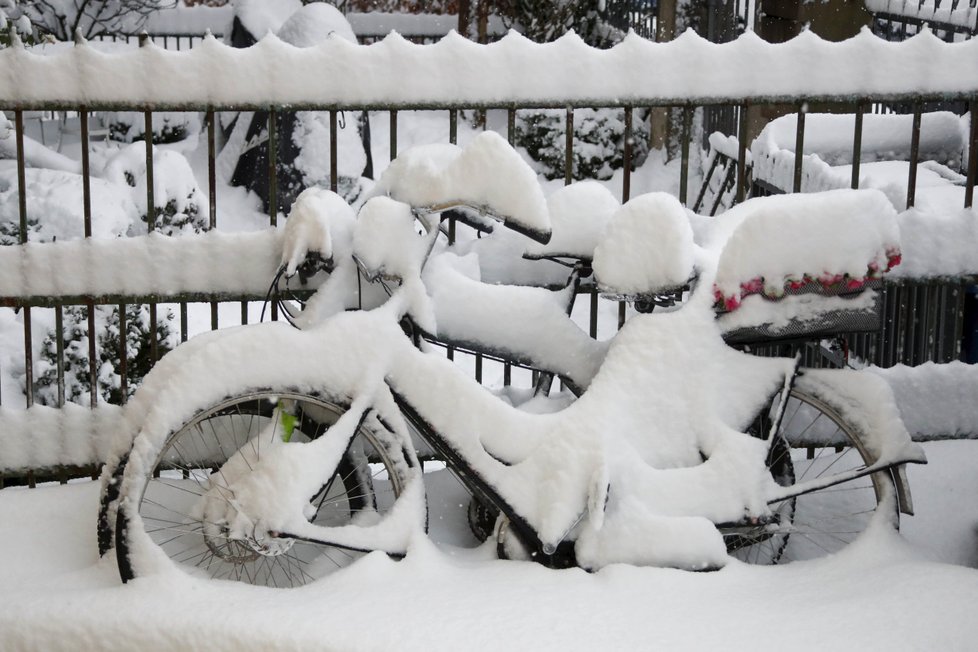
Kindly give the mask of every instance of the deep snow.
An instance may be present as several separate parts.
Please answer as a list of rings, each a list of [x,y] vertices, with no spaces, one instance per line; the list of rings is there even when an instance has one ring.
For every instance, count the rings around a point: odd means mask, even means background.
[[[926,445],[931,465],[910,469],[919,516],[904,519],[903,538],[886,531],[873,531],[834,558],[770,568],[733,565],[710,574],[614,565],[592,575],[579,570],[551,571],[530,563],[490,560],[481,552],[437,547],[422,539],[402,562],[374,553],[345,570],[291,593],[172,575],[155,576],[120,586],[113,559],[96,560],[94,525],[97,484],[0,490],[0,650],[366,650],[495,649],[574,650],[650,649],[853,650],[971,650],[978,632],[973,612],[978,593],[978,571],[950,564],[978,565],[978,482],[973,471],[978,461],[978,446],[973,442],[935,442]],[[440,506],[434,505],[432,521],[438,523]]]

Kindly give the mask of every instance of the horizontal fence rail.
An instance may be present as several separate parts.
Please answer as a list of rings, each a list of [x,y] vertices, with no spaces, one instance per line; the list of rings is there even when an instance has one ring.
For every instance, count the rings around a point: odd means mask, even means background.
[[[4,411],[35,406],[37,389],[35,318],[55,323],[57,408],[79,400],[92,409],[105,406],[96,389],[99,373],[98,306],[116,307],[116,350],[124,351],[130,309],[145,304],[150,333],[170,318],[174,334],[170,344],[155,336],[150,339],[149,365],[169,346],[190,336],[188,312],[207,311],[211,328],[253,321],[276,266],[280,246],[275,233],[221,234],[217,164],[221,116],[247,109],[263,110],[267,152],[260,164],[267,186],[268,224],[274,227],[289,207],[281,201],[278,124],[297,110],[320,111],[329,117],[329,188],[339,190],[339,123],[368,110],[367,124],[386,128],[390,159],[400,150],[399,128],[415,115],[440,116],[446,128],[438,140],[458,143],[461,122],[470,130],[493,128],[519,146],[518,119],[547,108],[565,150],[556,176],[568,184],[574,179],[581,124],[591,109],[607,108],[620,128],[617,194],[623,203],[635,194],[634,164],[650,145],[670,151],[676,171],[674,190],[684,204],[712,214],[752,194],[764,194],[752,180],[748,146],[753,117],[767,110],[799,113],[796,151],[803,152],[806,106],[817,101],[830,101],[835,111],[848,110],[855,124],[853,188],[858,186],[862,115],[873,103],[890,102],[913,107],[918,118],[924,101],[941,100],[963,104],[971,116],[961,207],[972,207],[978,156],[978,44],[937,44],[925,34],[905,44],[881,46],[868,34],[838,46],[807,36],[782,46],[765,45],[751,35],[725,46],[712,45],[703,59],[688,56],[706,43],[689,34],[670,44],[652,44],[633,37],[610,51],[593,51],[571,37],[543,47],[512,36],[492,46],[478,46],[455,36],[433,46],[416,46],[394,37],[368,48],[334,43],[304,54],[271,38],[245,51],[235,51],[211,40],[196,45],[189,55],[167,53],[148,44],[134,53],[102,57],[83,44],[54,62],[15,47],[0,51],[0,107],[12,116],[8,153],[15,167],[19,244],[31,243],[30,203],[37,200],[27,182],[28,161],[32,156],[26,121],[38,112],[57,110],[77,114],[83,226],[80,239],[26,249],[17,257],[0,250],[0,305],[18,309],[23,326],[23,396],[0,396]],[[130,240],[146,262],[141,268],[112,273],[122,262],[100,253],[99,207],[93,203],[91,156],[96,150],[89,121],[102,112],[135,112],[132,122],[152,134],[155,116],[164,110],[201,116],[201,146],[207,149],[205,233],[192,236],[159,236],[152,210],[147,212],[147,236]],[[955,360],[960,356],[966,298],[972,278],[899,279],[885,287],[880,331],[848,336],[852,352],[879,365]],[[593,337],[608,337],[623,324],[631,308],[622,303],[602,300],[593,287],[585,286],[574,311]],[[87,369],[70,371],[88,376],[90,391],[84,398],[65,396],[65,329],[77,327],[87,349]],[[471,354],[470,363],[479,381],[533,382],[533,373]],[[953,76],[891,74],[925,49],[936,62],[958,62]],[[733,150],[710,154],[702,148],[712,115],[726,114]],[[907,192],[912,206],[919,160],[919,119],[907,134],[911,152]],[[135,361],[122,354],[114,363],[119,379],[118,403],[125,404]],[[145,137],[146,206],[155,206],[154,144]],[[701,186],[725,156],[720,193],[706,205]],[[859,82],[833,74],[848,65],[875,71],[881,81]],[[803,347],[809,366],[824,366],[829,358],[818,345]],[[482,77],[470,72],[481,67],[507,84],[490,94]],[[351,82],[364,67],[380,71],[379,78],[366,85]],[[675,73],[659,83],[645,72],[673,64]],[[339,79],[310,75],[331,60]],[[804,61],[806,72],[796,80],[795,60]],[[433,66],[446,64],[445,77],[430,74]],[[799,191],[800,181],[789,188],[768,188],[768,192]],[[797,156],[795,179],[800,179],[805,161]],[[609,79],[608,70],[626,70],[620,80]],[[758,352],[785,353],[780,343]],[[200,70],[189,64],[187,56],[200,56]],[[218,74],[227,92],[211,88]],[[91,463],[80,456],[70,464],[79,468]],[[583,83],[568,84],[572,71]],[[110,76],[120,83],[95,83]],[[448,348],[449,357],[468,355]],[[665,135],[656,143],[656,124]]]

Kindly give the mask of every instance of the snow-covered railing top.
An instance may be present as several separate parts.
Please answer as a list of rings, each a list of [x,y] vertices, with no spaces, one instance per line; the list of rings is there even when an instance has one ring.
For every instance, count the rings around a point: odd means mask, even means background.
[[[610,50],[593,49],[572,32],[550,44],[535,44],[513,31],[496,43],[480,46],[452,32],[436,44],[416,45],[393,33],[377,43],[360,47],[335,37],[317,47],[299,49],[269,35],[248,49],[234,49],[210,38],[187,51],[166,51],[151,44],[132,52],[103,53],[85,44],[45,57],[18,46],[0,50],[0,103],[5,109],[74,107],[147,109],[220,107],[245,109],[287,105],[297,108],[328,108],[577,107],[759,101],[915,98],[928,99],[969,97],[978,92],[978,39],[948,45],[926,30],[900,44],[881,40],[867,30],[846,41],[832,44],[807,31],[783,44],[768,44],[750,31],[726,44],[714,44],[689,31],[669,43],[654,43],[632,34]]]

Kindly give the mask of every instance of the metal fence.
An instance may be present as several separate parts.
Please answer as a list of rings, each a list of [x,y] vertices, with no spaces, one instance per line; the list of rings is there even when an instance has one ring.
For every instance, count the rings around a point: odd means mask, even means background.
[[[24,396],[0,398],[4,405],[34,405],[36,379],[33,366],[36,338],[31,317],[39,310],[53,310],[56,323],[58,406],[65,404],[64,329],[64,311],[70,306],[82,306],[88,324],[81,341],[87,342],[91,391],[87,403],[93,408],[98,405],[95,305],[119,305],[123,321],[127,304],[148,304],[152,330],[155,334],[161,304],[173,304],[179,314],[180,340],[188,337],[187,315],[191,305],[202,305],[209,311],[211,328],[249,322],[249,302],[261,300],[261,294],[245,295],[216,292],[187,295],[0,296],[0,305],[21,311],[23,326]],[[937,283],[905,283],[888,288],[886,294],[886,323],[879,333],[861,336],[853,342],[875,352],[869,358],[881,364],[955,359],[960,351],[960,317],[963,299],[962,280]],[[589,97],[563,107],[564,183],[573,181],[575,130],[579,110],[600,106],[614,111],[624,127],[621,142],[622,171],[619,198],[624,202],[632,196],[636,125],[636,115],[656,106],[677,114],[676,128],[680,145],[678,156],[678,196],[683,203],[691,206],[696,199],[694,189],[703,172],[696,166],[701,104],[691,101],[658,105],[655,101],[625,104],[611,97],[601,102]],[[134,111],[133,104],[96,102],[87,104],[19,101],[15,98],[3,98],[13,116],[19,216],[19,243],[29,242],[28,203],[32,201],[26,180],[25,141],[25,117],[32,111],[75,111],[80,117],[81,175],[84,181],[83,208],[85,237],[90,239],[97,216],[92,205],[90,116],[97,111]],[[477,126],[495,122],[505,125],[501,130],[511,143],[517,143],[516,121],[519,114],[547,107],[517,102],[471,107],[460,103],[417,101],[370,108],[372,121],[387,121],[389,136],[388,148],[391,160],[399,153],[399,127],[408,111],[447,113],[448,127],[442,140],[457,143],[460,121],[474,115]],[[761,97],[720,104],[709,103],[736,114],[740,143],[737,159],[731,161],[732,194],[738,202],[751,193],[746,140],[750,110],[767,104],[784,106],[786,99]],[[972,119],[964,206],[972,207],[978,160],[978,95],[971,91],[932,97],[908,94],[884,98],[917,106],[914,132],[908,135],[912,143],[919,143],[919,114],[924,102],[937,99],[967,102]],[[202,114],[206,140],[208,228],[219,230],[216,174],[220,112],[236,112],[241,106],[184,105],[180,110]],[[593,287],[583,288],[587,299],[576,308],[585,315],[593,338],[612,331],[624,322],[628,310],[623,303],[604,303]],[[268,178],[269,206],[278,206],[277,121],[295,106],[266,105],[269,156],[262,163]],[[330,117],[330,188],[338,189],[338,121],[341,110],[353,108],[311,103],[301,109],[323,111]],[[855,123],[853,188],[857,186],[862,114],[866,106],[878,101],[873,97],[822,97],[817,99],[851,106]],[[147,206],[154,206],[153,143],[145,138]],[[125,403],[130,361],[122,354],[115,365],[122,384],[120,403]],[[912,200],[917,178],[918,148],[912,145],[907,191]],[[151,134],[155,106],[142,106],[141,112],[146,134]],[[482,378],[491,361],[475,355],[473,363],[477,377]],[[805,120],[798,120],[796,151],[803,151]],[[510,366],[502,366],[503,382],[512,382],[514,371]],[[802,108],[813,98],[794,97],[790,103]],[[267,218],[271,227],[278,223],[278,211],[271,209]],[[125,352],[125,322],[121,324],[119,350]],[[159,356],[159,342],[152,339],[152,358]],[[148,231],[155,229],[152,211],[148,211]],[[796,179],[800,179],[802,157],[797,157]],[[486,111],[498,120],[485,120]]]

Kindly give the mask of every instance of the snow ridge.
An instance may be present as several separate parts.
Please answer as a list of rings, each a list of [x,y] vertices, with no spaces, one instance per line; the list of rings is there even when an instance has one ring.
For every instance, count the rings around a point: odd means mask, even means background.
[[[319,105],[341,108],[398,104],[414,106],[487,106],[503,102],[551,106],[650,103],[674,100],[706,101],[775,98],[794,96],[843,98],[908,94],[939,95],[973,92],[978,86],[978,39],[947,45],[927,29],[900,44],[883,41],[865,30],[851,40],[830,43],[807,31],[783,44],[768,44],[749,31],[731,43],[716,45],[689,31],[669,43],[653,43],[632,33],[610,50],[591,49],[573,32],[549,44],[536,44],[514,32],[490,45],[475,44],[452,32],[433,45],[416,45],[393,33],[378,43],[361,47],[338,37],[312,48],[297,48],[270,34],[248,49],[233,49],[210,37],[189,51],[166,51],[151,44],[132,52],[104,53],[85,43],[44,57],[17,46],[0,51],[0,94],[9,105],[84,104],[91,109],[106,107],[185,107],[189,105],[252,107],[286,103],[298,107]]]

